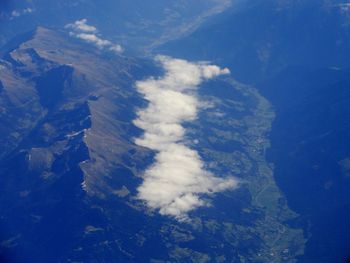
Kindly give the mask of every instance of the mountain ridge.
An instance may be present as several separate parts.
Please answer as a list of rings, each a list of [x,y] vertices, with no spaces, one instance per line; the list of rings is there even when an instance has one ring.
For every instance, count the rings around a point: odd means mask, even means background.
[[[208,164],[208,169],[218,176],[231,173],[243,180],[249,180],[250,184],[243,184],[236,190],[213,194],[210,207],[203,207],[191,213],[191,223],[182,223],[169,217],[159,215],[158,211],[149,209],[137,197],[137,188],[141,183],[143,173],[153,160],[154,152],[135,144],[134,139],[143,133],[131,123],[136,117],[137,109],[146,107],[147,103],[136,91],[134,81],[151,77],[156,78],[165,72],[160,65],[152,61],[118,55],[108,55],[62,33],[40,28],[33,37],[4,55],[0,61],[3,68],[0,72],[4,88],[0,103],[0,108],[8,110],[1,115],[0,136],[10,144],[4,152],[0,164],[0,207],[5,216],[0,219],[1,248],[0,254],[7,252],[19,257],[18,262],[28,262],[27,255],[32,255],[32,263],[57,261],[114,262],[146,262],[150,261],[171,262],[197,261],[209,262],[216,259],[245,257],[251,260],[269,260],[274,257],[293,259],[303,251],[304,238],[300,229],[289,226],[285,221],[296,216],[288,207],[272,176],[272,168],[265,159],[265,151],[269,146],[268,135],[274,115],[269,103],[254,88],[235,81],[230,76],[207,82],[200,88],[198,96],[203,102],[216,106],[202,109],[197,120],[189,125],[189,131],[186,138]],[[55,90],[55,96],[51,95],[50,89]]]

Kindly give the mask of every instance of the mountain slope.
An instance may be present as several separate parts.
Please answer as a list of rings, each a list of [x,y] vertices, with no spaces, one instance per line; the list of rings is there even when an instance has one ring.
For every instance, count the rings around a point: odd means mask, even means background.
[[[350,54],[349,44],[350,40],[349,31],[350,22],[349,17],[349,10],[342,5],[343,1],[334,0],[328,1],[292,1],[261,0],[257,1],[243,1],[220,15],[210,20],[189,36],[183,39],[167,43],[161,48],[159,52],[169,52],[177,56],[192,59],[204,59],[228,65],[237,79],[246,83],[256,83],[267,77],[271,77],[287,67],[294,66],[302,66],[306,68],[337,67],[341,68],[349,66],[349,61],[344,58]]]
[[[0,45],[4,44],[10,39],[20,33],[24,33],[38,25],[49,27],[62,28],[66,25],[77,20],[86,19],[98,28],[103,35],[107,35],[110,40],[121,43],[125,47],[128,52],[137,51],[143,55],[145,50],[159,44],[178,37],[196,28],[206,19],[225,10],[231,4],[231,0],[202,0],[200,4],[195,0],[153,0],[151,5],[148,1],[136,0],[132,1],[124,0],[110,0],[101,2],[96,0],[72,1],[45,1],[41,0],[25,1],[14,0],[0,3]]]
[[[231,173],[243,181],[238,190],[218,193],[211,198],[212,206],[201,208],[191,213],[191,222],[184,223],[150,210],[136,197],[136,189],[141,183],[144,170],[153,160],[154,153],[135,144],[134,138],[140,136],[141,131],[132,124],[137,107],[145,107],[146,103],[134,87],[135,80],[164,74],[164,69],[154,62],[104,53],[69,37],[64,33],[42,28],[33,32],[7,46],[2,52],[0,77],[2,85],[0,106],[2,110],[0,132],[6,147],[1,149],[0,174],[0,208],[3,215],[0,219],[0,255],[10,257],[16,262],[220,262],[228,260],[238,261],[243,257],[249,262],[277,262],[284,259],[295,263],[295,257],[303,253],[304,238],[301,229],[291,227],[286,222],[296,216],[288,207],[273,178],[273,168],[265,160],[265,152],[269,145],[268,135],[274,115],[271,105],[253,88],[226,77],[207,82],[201,88],[198,95],[207,107],[202,109],[197,120],[189,124],[187,137],[193,148],[204,158],[209,170],[220,177]]]
[[[160,50],[166,53],[193,59],[206,59],[229,66],[234,77],[241,81],[254,85],[272,104],[276,112],[276,117],[271,134],[271,148],[267,151],[269,159],[276,167],[274,176],[279,186],[285,194],[291,208],[302,216],[294,223],[303,226],[308,241],[306,245],[305,256],[300,258],[300,262],[344,262],[349,255],[350,245],[349,234],[349,200],[348,190],[350,182],[347,176],[349,151],[347,134],[349,129],[348,115],[349,109],[349,50],[349,10],[347,1],[285,1],[266,0],[243,2],[237,7],[232,8],[220,16],[209,21],[202,27],[186,38],[165,44]]]

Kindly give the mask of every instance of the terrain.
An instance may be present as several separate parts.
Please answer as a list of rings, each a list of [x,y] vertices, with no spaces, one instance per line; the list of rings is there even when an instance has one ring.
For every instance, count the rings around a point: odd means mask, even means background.
[[[204,0],[200,5],[194,0],[172,1],[113,1],[96,2],[92,0],[54,1],[0,1],[0,261],[17,263],[64,262],[338,262],[343,263],[350,257],[349,196],[350,177],[349,126],[349,98],[350,10],[348,1],[334,0],[268,0],[246,1]],[[167,75],[166,69],[154,57],[159,54],[203,64],[210,63],[229,69],[231,73],[203,82],[194,94],[200,103],[198,115],[194,120],[182,124],[186,131],[184,139],[190,148],[198,153],[204,164],[204,169],[220,178],[232,176],[239,182],[238,188],[200,196],[207,204],[190,212],[185,222],[151,208],[138,197],[138,188],[144,180],[146,170],[153,167],[158,152],[135,143],[145,132],[133,123],[140,111],[150,105],[150,100],[136,89],[139,81],[158,80]],[[102,47],[119,43],[124,50],[116,52]],[[81,28],[74,32],[77,21]],[[76,36],[84,33],[85,40]]]
[[[231,5],[231,0],[203,0],[199,5],[197,0],[166,0],[154,0],[151,5],[149,2],[140,0],[132,1],[123,0],[113,1],[111,0],[99,2],[92,0],[56,1],[46,1],[40,0],[24,1],[13,0],[0,2],[0,43],[4,44],[12,38],[19,34],[24,33],[38,26],[42,26],[58,28],[62,28],[67,24],[82,19],[86,19],[100,29],[100,33],[110,36],[110,40],[118,42],[127,47],[126,52],[135,53],[142,55],[156,47],[172,39],[176,39],[193,31],[209,18],[223,11]]]
[[[141,182],[142,171],[151,163],[154,153],[134,144],[134,138],[143,132],[132,124],[137,107],[143,107],[147,104],[134,88],[134,80],[162,74],[162,70],[153,61],[106,54],[71,38],[64,32],[56,32],[42,27],[24,36],[18,44],[12,43],[10,49],[2,51],[1,68],[2,95],[1,100],[1,135],[3,148],[1,154],[1,248],[2,255],[13,258],[18,262],[92,262],[224,262],[228,260],[258,262],[279,262],[283,259],[293,263],[295,256],[303,253],[303,235],[300,229],[290,227],[284,222],[297,216],[287,207],[282,195],[274,182],[272,168],[265,158],[265,152],[269,145],[268,135],[274,115],[271,105],[252,87],[244,85],[229,77],[207,82],[199,91],[199,96],[213,106],[202,111],[197,121],[189,125],[188,138],[199,140],[194,147],[204,157],[210,168],[217,175],[232,174],[242,179],[242,185],[239,189],[216,194],[211,207],[203,207],[191,213],[191,223],[183,223],[150,210],[136,198],[136,188]]]
[[[183,39],[168,43],[162,47],[162,52],[192,59],[202,58],[221,64],[228,65],[236,79],[254,86],[271,103],[276,115],[270,136],[272,145],[267,151],[267,159],[274,164],[274,174],[277,184],[285,195],[290,208],[302,216],[292,224],[298,225],[304,229],[307,240],[304,256],[299,258],[299,262],[345,262],[349,256],[349,196],[347,190],[350,186],[346,165],[349,154],[347,132],[349,125],[348,111],[349,61],[345,58],[349,56],[349,13],[348,4],[343,1],[274,1],[257,1],[228,10],[221,15],[209,21],[194,33]]]

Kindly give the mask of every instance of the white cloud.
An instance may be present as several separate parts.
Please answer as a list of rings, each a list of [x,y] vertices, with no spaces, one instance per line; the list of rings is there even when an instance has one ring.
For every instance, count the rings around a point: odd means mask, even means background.
[[[101,49],[106,49],[119,54],[123,52],[123,49],[121,45],[113,43],[110,41],[102,38],[97,35],[98,31],[96,27],[87,24],[87,19],[80,19],[82,20],[78,20],[73,23],[69,24],[68,24],[64,27],[73,30],[69,32],[70,35],[94,45],[98,48]]]
[[[340,7],[341,11],[344,11],[342,12],[348,13],[350,10],[350,3],[343,3],[339,4],[336,6]]]
[[[111,46],[110,44],[109,50],[117,53],[121,53],[125,50],[124,49],[121,45],[117,44],[112,44]]]
[[[19,17],[21,15],[20,11],[16,10],[13,10],[11,14],[13,18],[14,17]]]
[[[156,209],[163,215],[173,216],[180,220],[186,219],[188,212],[200,206],[208,205],[203,199],[203,195],[208,195],[237,187],[237,181],[234,177],[220,178],[205,170],[205,166],[199,154],[185,143],[185,130],[181,123],[195,120],[201,104],[196,95],[196,90],[202,82],[220,75],[229,73],[229,69],[222,69],[204,62],[196,63],[191,63],[187,61],[158,55],[157,59],[165,69],[165,76],[157,79],[151,78],[136,83],[137,89],[149,103],[148,107],[138,112],[138,117],[133,123],[145,131],[143,136],[135,140],[136,144],[157,151],[154,164],[145,171],[144,180],[138,189],[138,198],[144,201],[152,209]]]
[[[73,34],[73,35],[82,40],[86,40],[85,41],[96,45],[97,47],[102,49],[103,48],[111,45],[111,42],[107,40],[102,39],[93,34],[83,33],[79,33],[77,34]]]
[[[87,23],[87,19],[82,19],[74,22],[75,23],[68,24],[64,27],[68,28],[73,29],[73,30],[87,33],[95,33],[97,32],[97,28],[93,26],[88,25]]]
[[[24,15],[33,13],[35,11],[31,8],[24,8],[26,9],[18,10],[13,10],[11,13],[11,19],[13,19],[21,16]]]

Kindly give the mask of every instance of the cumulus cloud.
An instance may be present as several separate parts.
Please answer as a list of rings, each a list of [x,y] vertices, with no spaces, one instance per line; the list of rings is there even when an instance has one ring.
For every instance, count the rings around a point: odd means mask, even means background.
[[[157,151],[155,162],[145,171],[143,183],[138,187],[138,198],[144,201],[152,209],[156,209],[163,215],[169,215],[181,220],[187,219],[187,213],[198,207],[208,205],[202,196],[237,187],[237,181],[234,177],[221,178],[217,177],[205,169],[205,165],[197,152],[186,145],[185,138],[186,132],[182,124],[196,119],[201,104],[196,95],[196,90],[202,82],[220,75],[229,73],[228,69],[222,69],[217,66],[203,62],[197,63],[191,63],[187,61],[158,55],[157,61],[161,63],[165,70],[165,75],[159,79],[151,78],[136,83],[137,89],[149,103],[148,107],[138,112],[138,117],[133,124],[144,130],[144,134],[135,140],[136,144]]]
[[[116,53],[121,53],[123,52],[123,48],[121,45],[113,43],[110,41],[102,38],[98,36],[98,31],[96,27],[87,24],[87,19],[82,19],[66,25],[65,28],[72,30],[68,33],[72,36],[87,42],[94,45],[98,48],[100,49],[109,50]]]
[[[93,26],[87,24],[87,19],[83,19],[73,22],[75,23],[68,24],[64,27],[72,29],[75,31],[78,31],[88,33],[95,33],[97,32],[97,28]]]
[[[110,41],[106,40],[104,40],[100,38],[93,34],[83,33],[78,33],[76,34],[74,33],[70,35],[72,35],[75,36],[80,39],[85,41],[96,45],[97,47],[102,48],[103,48],[110,45],[111,43]]]

